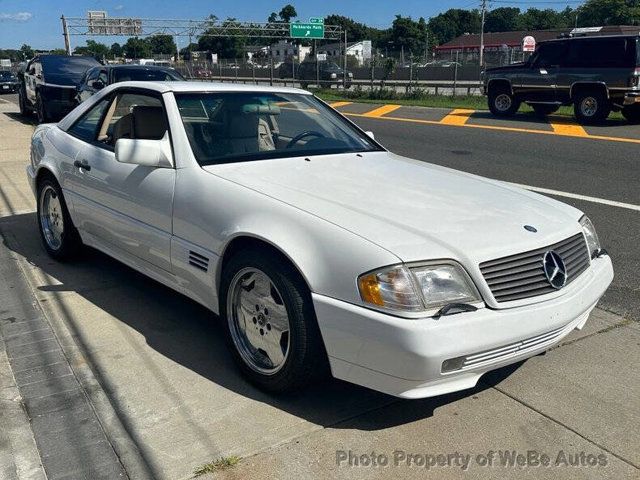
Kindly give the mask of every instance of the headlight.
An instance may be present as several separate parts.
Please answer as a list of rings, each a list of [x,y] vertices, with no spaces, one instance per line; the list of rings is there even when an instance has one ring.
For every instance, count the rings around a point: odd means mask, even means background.
[[[352,72],[348,72],[348,77],[351,78],[353,77],[353,73]]]
[[[453,262],[413,266],[396,266],[365,274],[359,277],[358,282],[361,297],[364,302],[382,309],[408,313],[424,313],[451,303],[475,303],[481,301],[479,293],[468,275],[461,266]]]
[[[335,79],[337,78],[337,74],[335,73],[331,73],[330,76],[331,79]]]
[[[600,242],[594,226],[588,217],[585,214],[579,221],[583,229],[589,251],[590,257],[593,258],[598,254],[601,248]]]

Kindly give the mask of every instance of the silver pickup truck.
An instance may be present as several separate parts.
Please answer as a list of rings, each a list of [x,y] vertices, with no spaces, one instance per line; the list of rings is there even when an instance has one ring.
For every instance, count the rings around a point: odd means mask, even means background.
[[[538,115],[549,115],[563,105],[573,105],[576,118],[582,123],[589,124],[601,122],[607,118],[611,111],[620,111],[630,123],[640,122],[640,36],[611,36],[562,38],[540,43],[536,51],[527,62],[487,69],[483,74],[483,87],[488,99],[489,110],[496,116],[512,116],[519,108],[522,102],[529,104]]]

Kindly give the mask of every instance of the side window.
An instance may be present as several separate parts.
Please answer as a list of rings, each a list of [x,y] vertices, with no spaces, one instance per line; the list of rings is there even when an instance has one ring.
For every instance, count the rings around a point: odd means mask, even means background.
[[[563,63],[567,48],[567,42],[551,42],[549,43],[545,43],[540,46],[538,51],[535,65],[538,67],[546,67],[557,66]]]
[[[106,86],[108,83],[108,78],[106,70],[100,70],[98,77],[98,80],[103,83],[102,84]]]
[[[72,126],[67,132],[87,142],[93,142],[97,137],[97,130],[104,113],[109,103],[108,98],[101,101],[91,109]]]
[[[159,97],[137,93],[125,93],[117,95],[114,102],[110,107],[98,134],[98,139],[113,148],[120,138],[138,139],[148,139],[157,140],[163,138],[168,129],[164,107]]]

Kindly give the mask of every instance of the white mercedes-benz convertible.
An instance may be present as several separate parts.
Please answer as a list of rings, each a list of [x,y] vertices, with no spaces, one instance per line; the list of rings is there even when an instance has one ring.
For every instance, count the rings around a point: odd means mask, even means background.
[[[45,249],[54,259],[67,260],[84,244],[99,250],[208,307],[221,317],[235,359],[247,378],[267,391],[291,391],[317,379],[329,366],[332,376],[403,398],[426,397],[473,387],[483,373],[543,352],[584,323],[613,278],[612,265],[589,219],[573,207],[499,182],[395,155],[382,148],[373,138],[312,95],[296,89],[219,84],[127,82],[104,89],[57,124],[40,125],[33,135],[28,176],[37,199],[38,225]]]

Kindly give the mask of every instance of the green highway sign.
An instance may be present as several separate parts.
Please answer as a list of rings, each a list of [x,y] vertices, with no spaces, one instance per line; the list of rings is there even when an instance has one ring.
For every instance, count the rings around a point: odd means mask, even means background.
[[[293,38],[321,39],[324,38],[324,24],[312,23],[305,24],[303,23],[290,23],[290,37]]]
[[[324,24],[324,18],[322,17],[312,17],[309,19],[309,23],[314,24]]]

